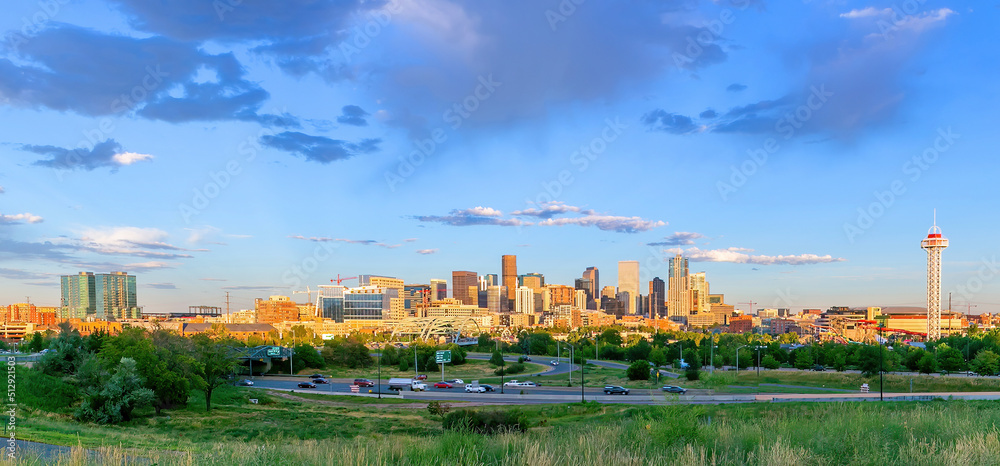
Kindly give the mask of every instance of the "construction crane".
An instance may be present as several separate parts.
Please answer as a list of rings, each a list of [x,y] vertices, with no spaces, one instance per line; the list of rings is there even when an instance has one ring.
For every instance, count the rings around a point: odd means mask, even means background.
[[[754,306],[759,303],[757,303],[750,301],[751,302],[737,303],[737,305],[745,305],[743,304],[749,305],[750,309],[749,307],[748,315],[752,315],[752,314],[754,310]]]
[[[312,292],[317,290],[313,290],[308,286],[307,286],[305,291],[293,291],[293,294],[307,294],[308,299],[310,304],[311,303],[315,303],[312,301]]]
[[[329,281],[334,282],[339,286],[342,282],[348,280],[356,279],[360,278],[356,276],[354,277],[344,277],[342,278],[339,273],[336,278]]]

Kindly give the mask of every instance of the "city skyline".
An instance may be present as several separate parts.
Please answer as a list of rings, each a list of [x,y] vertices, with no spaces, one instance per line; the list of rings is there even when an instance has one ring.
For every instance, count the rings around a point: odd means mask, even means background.
[[[993,234],[1000,222],[992,213],[997,136],[989,122],[998,116],[1000,96],[987,92],[1000,49],[967,47],[994,35],[998,9],[945,3],[903,11],[886,2],[685,2],[641,3],[625,10],[612,3],[586,2],[569,15],[558,14],[558,3],[510,2],[503,7],[445,0],[346,2],[341,6],[244,4],[222,15],[204,2],[177,2],[169,11],[138,0],[84,0],[45,8],[31,3],[10,5],[0,24],[0,118],[6,129],[0,147],[0,300],[59,305],[60,275],[124,271],[137,277],[139,304],[148,312],[169,312],[195,305],[219,306],[229,291],[235,308],[251,308],[255,298],[291,294],[342,277],[379,273],[422,284],[465,270],[507,278],[496,257],[517,254],[517,270],[541,272],[549,283],[572,285],[586,267],[597,266],[611,283],[618,261],[640,261],[639,290],[655,277],[667,280],[668,259],[679,253],[733,301],[796,309],[875,305],[926,306],[926,254],[915,244],[931,224],[933,208],[952,243],[942,258],[941,299],[952,293],[956,310],[1000,313],[1000,273]]]

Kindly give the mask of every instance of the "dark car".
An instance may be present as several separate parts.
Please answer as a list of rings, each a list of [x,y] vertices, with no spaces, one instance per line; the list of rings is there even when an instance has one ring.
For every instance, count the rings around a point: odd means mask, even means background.
[[[374,387],[374,383],[371,380],[367,379],[355,379],[353,384],[360,387]]]
[[[813,366],[812,370],[815,371],[824,371],[826,370],[824,366],[819,364],[817,364]]]
[[[663,391],[671,393],[675,393],[682,394],[686,393],[687,389],[677,386],[663,386],[662,389]]]
[[[617,394],[628,395],[629,393],[629,389],[619,386],[604,386],[604,393],[607,395]]]
[[[313,374],[309,376],[312,379],[321,378],[325,377],[321,374],[317,373],[318,374]]]
[[[532,361],[530,357],[526,356],[523,356],[523,360],[528,362]]]
[[[433,385],[435,389],[436,388],[447,389],[453,388],[453,385],[447,382],[438,382]]]
[[[495,392],[495,387],[491,386],[493,385],[484,384],[480,384],[481,387],[486,388],[484,389],[488,392]]]
[[[327,379],[323,378],[316,378],[311,381],[315,384],[328,384],[330,383]]]
[[[300,382],[297,384],[298,388],[316,388],[316,384],[311,382]]]

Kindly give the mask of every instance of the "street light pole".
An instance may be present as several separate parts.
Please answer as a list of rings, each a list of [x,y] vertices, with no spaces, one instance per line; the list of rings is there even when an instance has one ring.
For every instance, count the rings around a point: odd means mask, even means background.
[[[739,350],[745,347],[750,346],[748,345],[741,345],[743,346],[738,346],[736,350],[736,375],[738,379],[739,371]]]
[[[378,355],[377,366],[378,364],[378,399],[381,399],[381,365],[380,361],[381,355],[380,344],[376,342],[376,348],[379,350]]]

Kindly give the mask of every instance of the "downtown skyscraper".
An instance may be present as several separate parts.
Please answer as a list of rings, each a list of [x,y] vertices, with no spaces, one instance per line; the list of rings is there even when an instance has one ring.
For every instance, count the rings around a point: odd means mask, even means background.
[[[637,299],[639,296],[639,261],[619,261],[618,266],[618,295],[622,296],[627,293],[625,304],[626,314],[636,314],[638,310],[637,307]]]
[[[506,287],[509,301],[514,302],[518,286],[518,280],[516,259],[516,255],[503,255],[502,257],[501,272],[502,286]]]
[[[691,302],[689,292],[688,259],[678,254],[673,258],[669,259],[668,296],[668,308],[667,312],[669,316],[685,322],[691,310]]]

